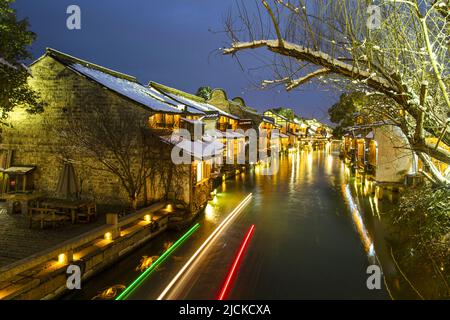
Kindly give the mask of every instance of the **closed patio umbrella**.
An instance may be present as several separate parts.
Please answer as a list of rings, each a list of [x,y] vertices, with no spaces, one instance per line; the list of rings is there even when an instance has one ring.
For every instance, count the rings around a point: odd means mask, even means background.
[[[79,191],[74,168],[71,163],[65,163],[60,175],[56,191],[57,194],[65,199],[75,199],[77,196]]]

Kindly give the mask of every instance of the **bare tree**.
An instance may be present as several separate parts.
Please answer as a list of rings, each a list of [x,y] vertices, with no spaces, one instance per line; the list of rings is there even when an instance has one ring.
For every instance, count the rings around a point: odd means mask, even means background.
[[[376,2],[359,0],[271,0],[262,0],[253,18],[242,3],[238,3],[237,15],[230,14],[226,22],[226,29],[232,42],[230,46],[223,50],[224,54],[235,54],[241,51],[265,48],[274,54],[271,66],[276,79],[263,81],[262,86],[285,85],[287,90],[292,90],[314,79],[342,90],[359,90],[371,95],[380,95],[386,103],[379,105],[381,118],[395,120],[407,137],[411,147],[428,166],[432,175],[437,183],[448,184],[450,179],[442,175],[432,162],[431,157],[450,165],[450,153],[439,145],[441,140],[450,146],[450,96],[448,87],[450,83],[449,35],[449,0],[380,0]],[[437,138],[437,143],[430,144],[426,139],[427,134]]]
[[[61,140],[63,151],[66,157],[77,159],[93,159],[82,164],[91,169],[107,172],[116,176],[127,193],[131,206],[136,209],[138,200],[147,186],[147,179],[158,181],[158,187],[163,189],[167,193],[171,187],[171,178],[179,168],[170,161],[170,146],[162,141],[159,136],[160,132],[148,128],[148,114],[143,112],[142,114],[136,113],[136,108],[124,106],[117,108],[99,104],[95,106],[80,106],[72,110],[67,110],[61,121],[51,122],[49,126]]]

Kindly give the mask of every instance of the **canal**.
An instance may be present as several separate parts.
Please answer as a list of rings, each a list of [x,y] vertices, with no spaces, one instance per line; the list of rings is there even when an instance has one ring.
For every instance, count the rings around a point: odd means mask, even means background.
[[[273,176],[261,175],[261,168],[257,167],[222,183],[216,196],[198,218],[199,228],[129,295],[128,299],[156,299],[191,257],[229,213],[251,192],[252,196],[250,201],[200,256],[164,298],[174,299],[215,299],[222,287],[243,239],[253,224],[254,231],[243,254],[242,259],[235,269],[236,274],[230,283],[227,299],[390,299],[396,277],[396,270],[390,258],[380,214],[391,206],[386,200],[381,201],[367,191],[367,185],[349,174],[348,170],[337,155],[321,151],[298,151],[282,157],[279,161],[279,172]],[[91,299],[107,288],[118,285],[128,286],[142,273],[138,266],[144,257],[159,256],[186,231],[170,231],[153,240],[92,279],[82,284],[82,290],[67,294],[63,299]],[[366,283],[368,276],[367,267],[374,264],[380,266],[384,274],[381,281],[381,290],[369,290]]]

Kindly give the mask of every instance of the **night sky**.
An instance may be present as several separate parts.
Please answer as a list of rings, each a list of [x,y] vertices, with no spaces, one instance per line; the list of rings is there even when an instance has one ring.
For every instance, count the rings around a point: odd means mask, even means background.
[[[229,97],[242,96],[248,105],[260,111],[273,107],[281,106],[294,108],[298,114],[328,122],[327,109],[337,101],[337,95],[313,85],[305,87],[295,92],[288,93],[281,87],[268,90],[259,90],[255,84],[257,80],[273,78],[268,70],[254,69],[262,64],[255,62],[254,54],[246,54],[240,59],[243,63],[244,69],[230,56],[222,56],[218,50],[228,44],[228,36],[222,32],[226,13],[235,6],[234,0],[65,0],[17,0],[14,5],[20,18],[28,17],[31,25],[31,30],[37,34],[37,40],[32,47],[33,57],[37,58],[44,53],[47,46],[109,68],[135,76],[146,85],[150,80],[171,86],[190,93],[195,93],[198,87],[208,85],[214,88],[220,87],[227,91]],[[72,4],[80,6],[82,15],[81,22],[81,30],[67,30],[66,25],[66,8]]]

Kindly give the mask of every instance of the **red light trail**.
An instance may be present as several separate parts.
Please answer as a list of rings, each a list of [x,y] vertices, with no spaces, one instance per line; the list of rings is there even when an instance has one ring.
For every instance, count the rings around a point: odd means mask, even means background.
[[[229,271],[224,284],[217,298],[217,300],[224,300],[226,296],[229,291],[231,282],[234,277],[237,270],[237,268],[239,264],[242,259],[243,255],[254,232],[255,226],[256,225],[252,225],[249,229],[241,244],[239,251],[235,258],[231,268]]]

